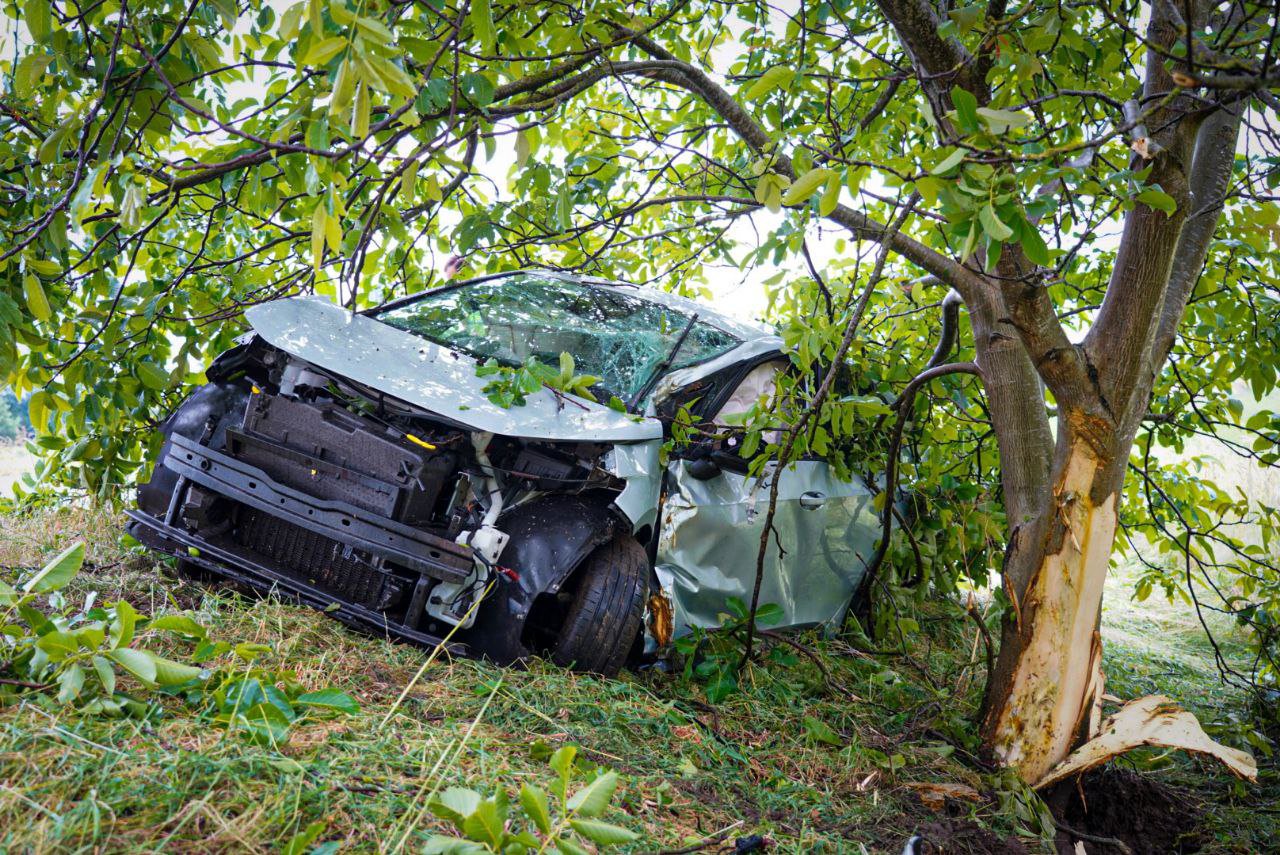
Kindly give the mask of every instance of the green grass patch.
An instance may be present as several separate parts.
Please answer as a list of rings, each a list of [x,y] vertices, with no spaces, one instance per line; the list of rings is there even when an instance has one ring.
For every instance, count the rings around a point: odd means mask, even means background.
[[[550,753],[575,743],[586,776],[598,765],[618,771],[623,783],[601,820],[636,831],[642,838],[618,851],[654,851],[729,831],[729,837],[764,833],[780,852],[898,852],[913,831],[940,818],[977,824],[1004,838],[1023,834],[1030,851],[1050,851],[1001,805],[999,777],[983,772],[973,756],[972,715],[984,676],[974,627],[943,607],[920,616],[926,629],[906,655],[882,657],[858,652],[837,640],[803,639],[822,658],[827,674],[800,653],[781,647],[772,664],[747,671],[737,692],[715,705],[676,672],[627,673],[614,681],[575,674],[539,662],[521,670],[441,657],[414,680],[427,654],[420,648],[354,633],[315,611],[177,580],[152,559],[117,547],[118,519],[86,510],[2,520],[0,566],[36,566],[79,537],[88,540],[88,566],[76,585],[93,585],[106,598],[124,597],[149,614],[188,609],[218,639],[269,645],[262,666],[293,671],[307,689],[335,687],[360,701],[360,713],[300,723],[279,746],[264,746],[202,719],[180,700],[149,695],[154,711],[141,719],[88,716],[48,703],[25,701],[0,709],[0,851],[281,851],[288,839],[321,825],[303,851],[327,842],[346,852],[420,851],[432,834],[450,833],[452,825],[428,810],[429,795],[454,786],[515,796],[523,784],[548,788]],[[1160,689],[1213,721],[1241,716],[1241,698],[1222,689],[1185,624],[1172,625],[1143,607],[1134,616],[1108,608],[1110,689],[1125,697]],[[1181,757],[1138,757],[1154,773],[1198,793],[1221,851],[1253,852],[1276,834],[1276,771],[1268,764],[1261,787],[1238,789],[1224,773]],[[939,814],[920,801],[922,784],[961,784],[982,794],[978,801],[950,800]],[[179,653],[182,642],[158,636],[148,641]]]

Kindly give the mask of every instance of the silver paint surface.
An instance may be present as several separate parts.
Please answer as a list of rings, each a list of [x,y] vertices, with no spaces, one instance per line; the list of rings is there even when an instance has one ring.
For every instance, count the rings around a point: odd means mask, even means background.
[[[468,356],[319,299],[291,298],[257,305],[246,311],[246,318],[260,336],[270,344],[315,365],[472,428],[508,436],[544,440],[627,442],[660,439],[662,426],[653,419],[638,419],[577,397],[565,403],[546,388],[528,396],[526,405],[505,409],[489,401],[482,391],[488,380],[475,374],[476,362]]]
[[[780,559],[775,540],[769,543],[759,604],[778,604],[784,615],[779,627],[837,624],[842,619],[879,539],[879,528],[872,504],[874,495],[860,484],[840,482],[822,461],[801,461],[782,471],[775,525],[785,553]],[[720,626],[727,598],[737,597],[749,605],[754,583],[758,549],[769,500],[769,481],[725,472],[703,482],[690,477],[682,461],[670,464],[669,494],[664,506],[656,569],[660,581],[673,604],[676,635],[687,633],[690,627]],[[823,495],[822,506],[808,511],[800,502],[806,492]]]
[[[612,503],[630,520],[633,532],[655,523],[657,516],[657,506],[660,494],[662,473],[659,460],[661,440],[652,440],[644,443],[622,444],[614,446],[604,460],[605,467],[614,475],[625,480],[625,487]]]

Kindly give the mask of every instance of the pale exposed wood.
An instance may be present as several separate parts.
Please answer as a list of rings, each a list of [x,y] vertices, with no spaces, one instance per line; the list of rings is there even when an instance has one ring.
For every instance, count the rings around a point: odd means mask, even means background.
[[[1077,440],[1054,490],[1058,548],[1046,555],[1023,604],[1024,612],[1033,612],[1036,618],[1023,628],[1025,638],[1006,701],[993,711],[992,746],[996,758],[1018,769],[1024,780],[1035,781],[1066,756],[1092,705],[1093,670],[1098,654],[1095,642],[1095,628],[1117,523],[1115,493],[1095,505],[1092,494],[1100,462],[1087,442]]]
[[[1179,707],[1169,698],[1153,694],[1130,702],[1105,722],[1099,735],[1074,751],[1063,761],[1040,777],[1034,786],[1044,788],[1088,770],[1126,752],[1142,746],[1155,746],[1181,749],[1217,759],[1236,776],[1256,782],[1258,768],[1255,758],[1247,752],[1222,745],[1206,734],[1193,714]]]

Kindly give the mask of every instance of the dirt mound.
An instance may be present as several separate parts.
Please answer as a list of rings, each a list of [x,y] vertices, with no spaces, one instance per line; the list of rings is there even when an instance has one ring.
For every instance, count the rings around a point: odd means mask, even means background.
[[[1030,850],[1017,839],[1003,837],[966,819],[958,818],[948,818],[931,821],[921,825],[917,832],[923,838],[922,855],[1030,855]]]
[[[1109,767],[1086,774],[1078,783],[1067,781],[1048,800],[1062,826],[1095,838],[1110,838],[1122,841],[1134,855],[1163,855],[1199,852],[1204,842],[1198,831],[1202,809],[1201,805],[1187,793],[1131,771]],[[1059,854],[1074,855],[1076,841],[1083,839],[1061,829],[1056,840]],[[1088,852],[1121,852],[1121,848],[1083,838]]]

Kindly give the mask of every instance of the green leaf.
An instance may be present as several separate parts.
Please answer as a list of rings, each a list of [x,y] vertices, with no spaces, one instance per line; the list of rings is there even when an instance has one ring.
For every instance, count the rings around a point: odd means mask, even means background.
[[[979,218],[983,231],[993,240],[997,242],[1003,242],[1009,239],[1013,233],[1011,228],[1001,221],[990,204],[983,206],[979,211]]]
[[[313,271],[318,274],[323,260],[327,220],[327,214],[323,200],[319,201],[313,211],[311,237],[311,244],[313,267]]]
[[[43,140],[37,151],[37,160],[43,165],[51,165],[57,162],[61,157],[64,144],[69,130],[67,126],[63,125],[50,132]]]
[[[491,852],[488,848],[459,837],[440,834],[432,834],[424,845],[422,851],[425,855],[470,855],[474,852],[478,855]]]
[[[355,18],[355,24],[360,33],[376,43],[387,46],[393,45],[395,35],[380,20],[362,16]]]
[[[158,391],[168,388],[170,378],[168,373],[150,361],[145,360],[138,362],[135,366],[135,370],[139,379],[145,387]]]
[[[112,622],[110,635],[111,645],[118,648],[128,647],[132,641],[138,614],[134,608],[126,601],[119,601],[114,604],[115,616]]]
[[[348,40],[344,37],[334,36],[313,42],[302,59],[302,65],[323,65],[328,62],[347,46]]]
[[[958,122],[961,128],[968,133],[977,133],[980,129],[977,110],[978,101],[973,94],[960,87],[953,87],[951,91],[951,97],[957,113]]]
[[[812,716],[805,715],[803,719],[803,724],[807,738],[812,741],[838,746],[843,746],[845,742],[843,738],[824,722]]]
[[[359,704],[345,692],[332,688],[327,688],[321,690],[300,695],[292,701],[295,705],[336,711],[351,714],[357,714],[360,710]]]
[[[1052,262],[1048,247],[1033,224],[1024,222],[1020,230],[1019,241],[1025,255],[1032,263],[1042,266],[1047,266]]]
[[[567,182],[562,182],[559,189],[556,208],[557,225],[560,231],[568,231],[572,226],[572,203],[569,186]]]
[[[27,0],[24,6],[23,20],[27,27],[29,33],[36,42],[44,42],[52,32],[52,13],[50,0]]]
[[[982,17],[984,12],[984,5],[974,5],[948,10],[947,15],[950,20],[955,23],[961,35],[966,33],[974,27]]]
[[[116,677],[115,672],[110,663],[107,659],[100,655],[94,655],[91,660],[95,671],[103,688],[103,693],[107,696],[111,696],[114,694],[116,685]]]
[[[256,743],[268,746],[277,746],[286,740],[290,722],[276,706],[269,703],[259,703],[242,712],[236,717],[236,721]]]
[[[786,615],[777,603],[767,603],[757,607],[755,619],[757,625],[766,626],[774,625],[780,622]]]
[[[33,317],[40,322],[46,322],[51,318],[52,314],[51,306],[40,282],[36,276],[28,275],[23,278],[23,285],[24,299],[28,309]]]
[[[815,168],[798,177],[782,197],[782,204],[786,206],[793,206],[808,200],[816,191],[830,179],[839,177],[833,170],[822,168]]]
[[[833,172],[828,179],[822,196],[819,202],[819,214],[824,217],[832,213],[838,205],[842,185],[839,174]]]
[[[151,658],[154,666],[154,682],[161,686],[171,686],[180,685],[200,677],[202,672],[200,668],[177,662],[157,655],[148,651],[141,651]]]
[[[339,26],[347,26],[351,24],[355,21],[355,15],[347,7],[343,0],[329,0],[328,5],[330,15]],[[316,0],[317,8],[323,0]],[[319,19],[319,12],[315,12],[316,18]]]
[[[790,183],[788,178],[775,173],[765,173],[758,181],[755,192],[755,198],[757,202],[775,213],[781,210],[784,192]]]
[[[262,655],[271,651],[271,647],[265,644],[248,642],[240,642],[235,645],[233,649],[236,656],[246,662],[252,662]]]
[[[163,630],[198,640],[207,636],[207,630],[199,623],[189,616],[184,614],[169,614],[152,619],[148,625],[149,629]]]
[[[567,809],[583,816],[592,817],[600,815],[607,807],[619,783],[618,775],[614,772],[608,771],[598,776],[594,781],[577,791],[567,803]]]
[[[145,652],[124,647],[107,651],[106,656],[146,685],[154,685],[156,680],[156,664],[152,657]]]
[[[39,274],[43,276],[59,276],[62,272],[62,266],[51,260],[35,258],[27,258],[26,261],[27,266],[34,270]]]
[[[493,850],[478,843],[461,838],[435,834],[428,839],[423,849],[424,855],[489,855]]]
[[[552,826],[548,796],[542,789],[525,783],[521,787],[519,794],[519,801],[525,812],[538,830],[544,834],[550,834]]]
[[[524,167],[540,143],[540,136],[535,128],[521,130],[517,135],[515,143],[515,154],[517,166]]]
[[[27,593],[42,594],[61,589],[72,579],[82,566],[85,553],[84,542],[79,542],[66,549],[47,563],[32,577],[23,584],[22,590]]]
[[[20,60],[14,73],[14,90],[19,97],[24,98],[30,97],[45,71],[55,58],[52,54],[29,53]]]
[[[569,821],[570,826],[578,833],[595,843],[603,845],[616,845],[631,842],[638,839],[639,835],[626,828],[597,820],[581,819],[576,818]]]
[[[1029,124],[1030,118],[1027,114],[1020,111],[1012,111],[985,107],[977,108],[977,114],[988,127],[993,134],[1000,135],[1011,129],[1019,129]]]
[[[305,9],[306,2],[304,1],[296,3],[285,11],[281,16],[278,31],[279,36],[282,41],[291,42],[298,36],[301,26],[301,16]]]
[[[962,149],[953,149],[951,153],[929,170],[930,174],[935,175],[942,175],[947,173],[962,163],[967,152]]]
[[[357,139],[361,139],[368,135],[370,124],[370,105],[369,86],[362,81],[356,83],[350,127],[352,135]]]
[[[379,88],[391,94],[414,100],[418,94],[417,89],[409,75],[397,65],[389,60],[382,57],[372,55],[367,58],[368,63],[375,70],[378,79],[382,84]]]
[[[466,819],[475,813],[483,799],[480,794],[471,789],[456,787],[449,787],[432,799],[428,806],[432,813],[453,823],[461,829]]]
[[[338,70],[328,108],[328,116],[333,119],[338,119],[349,111],[351,106],[354,87],[357,81],[357,74],[355,70],[355,64],[349,55],[339,63]]]
[[[781,65],[776,65],[767,70],[744,91],[743,96],[747,101],[756,101],[777,90],[789,87],[795,76],[794,69]]]
[[[82,667],[77,663],[71,663],[58,678],[59,691],[56,699],[61,703],[68,704],[78,698],[83,687],[85,679],[85,673]]]
[[[503,836],[504,830],[504,819],[497,803],[492,799],[480,801],[474,812],[463,821],[463,831],[469,838],[487,843],[492,848],[496,851]]]
[[[236,0],[212,0],[212,4],[222,18],[224,28],[229,31],[234,29],[238,15],[238,8]]]
[[[1177,208],[1176,202],[1173,197],[1156,188],[1150,188],[1138,194],[1135,200],[1169,216],[1176,212]]]
[[[474,32],[486,54],[493,55],[496,50],[496,35],[490,0],[473,0],[469,15],[469,20]]]
[[[40,636],[36,643],[36,647],[46,653],[51,661],[56,663],[62,661],[80,649],[79,642],[72,633],[58,630],[52,630]]]
[[[550,766],[557,774],[557,786],[554,791],[563,802],[567,797],[567,788],[572,772],[574,760],[577,752],[577,746],[570,744],[557,749],[551,756],[548,762]]]

